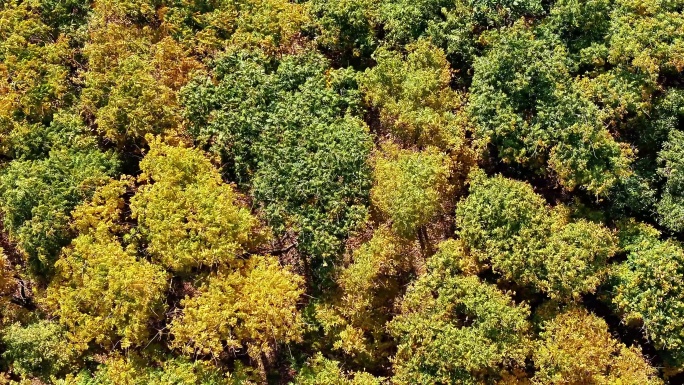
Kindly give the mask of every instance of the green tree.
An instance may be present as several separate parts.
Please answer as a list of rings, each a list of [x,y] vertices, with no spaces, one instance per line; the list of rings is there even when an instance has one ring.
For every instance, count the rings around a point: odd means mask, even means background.
[[[464,276],[460,274],[460,257],[445,253],[431,258],[428,263],[428,271],[411,285],[401,303],[400,314],[390,322],[389,330],[399,343],[398,351],[394,360],[394,384],[473,384],[497,377],[502,368],[523,365],[529,346],[527,334],[529,310],[526,305],[515,305],[510,297],[492,285],[482,282],[475,276]]]
[[[381,385],[384,379],[375,377],[365,372],[358,372],[346,373],[341,370],[338,362],[326,358],[319,353],[307,361],[305,365],[300,371],[294,381],[294,385]]]
[[[111,176],[115,174],[119,164],[114,154],[90,148],[86,150],[74,149],[59,149],[51,151],[47,158],[35,160],[19,160],[12,162],[0,172],[0,209],[3,214],[3,224],[5,229],[25,254],[30,269],[34,276],[49,277],[61,247],[69,243],[71,236],[69,229],[69,213],[78,204],[92,195],[97,186],[102,184]]]
[[[524,16],[534,16],[543,14],[542,2],[538,0],[513,1],[509,0],[431,0],[409,1],[405,0],[393,1],[384,0],[380,2],[380,19],[383,23],[388,41],[395,44],[410,43],[422,36],[428,37],[448,54],[462,61],[471,62],[474,56],[479,53],[478,37],[482,31],[508,25]]]
[[[684,231],[684,191],[681,186],[684,186],[684,133],[673,129],[670,133],[668,141],[663,144],[663,150],[658,154],[663,167],[659,171],[662,176],[666,178],[665,187],[662,197],[657,206],[660,222],[669,229],[676,232],[680,232]]]
[[[368,58],[379,43],[376,35],[379,28],[379,15],[378,2],[371,0],[356,0],[343,2],[327,0],[313,0],[311,4],[310,11],[320,31],[320,36],[316,36],[320,45],[326,49],[341,53],[349,61]]]
[[[684,293],[683,273],[684,269],[684,251],[679,244],[671,240],[662,241],[658,239],[659,232],[647,225],[633,225],[625,228],[620,234],[624,249],[627,253],[627,260],[616,268],[614,275],[614,293],[611,301],[618,308],[627,324],[643,327],[644,333],[662,353],[667,363],[677,368],[684,363],[684,340],[679,332],[684,326],[684,309],[681,304]]]
[[[351,69],[329,70],[329,62],[319,54],[305,52],[298,55],[285,56],[279,61],[268,61],[264,55],[228,54],[217,62],[213,80],[202,78],[191,83],[183,92],[191,134],[212,151],[221,154],[234,171],[239,182],[251,182],[251,190],[256,200],[264,209],[270,224],[279,235],[289,231],[297,235],[298,250],[313,261],[312,266],[315,270],[340,251],[343,239],[365,219],[370,186],[370,168],[367,161],[372,145],[367,126],[355,114],[359,111],[360,99],[356,86],[356,75]]]
[[[460,237],[482,263],[490,263],[495,271],[521,285],[531,285],[555,298],[567,299],[576,298],[582,293],[595,291],[607,272],[607,260],[617,252],[617,241],[614,235],[604,226],[582,219],[571,222],[568,217],[569,213],[561,205],[551,210],[542,197],[534,192],[529,184],[497,176],[488,179],[481,171],[471,176],[470,195],[457,206],[456,215]]]
[[[497,149],[498,155],[504,162],[521,164],[541,173],[546,173],[546,167],[556,175],[562,186],[570,191],[579,186],[596,195],[604,195],[619,179],[628,176],[631,153],[626,146],[618,143],[604,127],[602,111],[585,95],[571,77],[566,48],[553,36],[536,36],[535,31],[521,23],[516,23],[513,27],[502,30],[491,37],[493,44],[486,54],[475,61],[474,74],[470,97],[469,112],[475,124],[475,137],[489,142]]]
[[[11,364],[11,371],[25,378],[36,377],[48,381],[54,376],[66,373],[70,370],[77,353],[64,344],[66,333],[64,328],[56,322],[43,320],[24,326],[17,324],[11,325],[3,330],[2,339],[5,349],[2,358]]]

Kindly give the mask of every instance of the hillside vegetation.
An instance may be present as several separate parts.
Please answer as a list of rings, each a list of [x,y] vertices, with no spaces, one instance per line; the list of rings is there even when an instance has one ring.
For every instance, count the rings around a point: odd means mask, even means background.
[[[684,0],[0,0],[0,385],[223,385],[234,384],[355,385],[648,385],[684,383]]]

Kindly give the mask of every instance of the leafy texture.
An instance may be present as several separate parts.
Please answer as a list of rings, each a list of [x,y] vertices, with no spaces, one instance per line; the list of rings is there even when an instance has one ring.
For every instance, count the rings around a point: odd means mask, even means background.
[[[488,178],[476,172],[472,177],[469,196],[458,205],[456,215],[460,229],[459,235],[480,261],[491,263],[494,270],[522,285],[530,284],[554,298],[572,298],[586,292],[593,292],[605,276],[607,260],[617,251],[617,241],[612,233],[603,226],[584,220],[570,221],[562,207],[549,208],[541,196],[537,195],[528,184],[499,176]]]
[[[400,384],[429,383],[460,384],[476,383],[496,375],[499,366],[512,366],[523,363],[526,353],[528,324],[526,319],[529,313],[528,307],[515,305],[509,297],[494,286],[480,281],[476,276],[459,276],[458,259],[448,254],[442,254],[440,258],[432,259],[428,267],[428,273],[421,277],[410,287],[401,303],[401,313],[390,323],[390,331],[399,340],[398,351],[395,359],[395,382]]]

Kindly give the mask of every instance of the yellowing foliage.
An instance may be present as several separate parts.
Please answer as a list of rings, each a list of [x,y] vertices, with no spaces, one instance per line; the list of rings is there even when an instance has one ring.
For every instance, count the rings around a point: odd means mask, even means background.
[[[160,267],[139,259],[129,253],[113,238],[81,235],[72,242],[56,264],[57,274],[48,289],[45,303],[69,330],[68,337],[78,348],[85,350],[91,341],[108,347],[118,342],[123,347],[142,345],[148,342],[150,337],[148,323],[163,314],[163,304],[167,275]]]
[[[371,198],[373,202],[388,218],[392,224],[392,228],[400,235],[408,238],[415,236],[417,229],[426,224],[441,211],[444,204],[449,201],[448,196],[452,190],[448,180],[450,175],[451,162],[449,157],[434,147],[430,147],[420,152],[414,152],[407,150],[400,150],[396,146],[386,145],[380,155],[375,158],[374,173],[374,186],[371,191]]]
[[[410,253],[410,243],[395,234],[387,227],[382,227],[374,231],[373,237],[353,252],[351,256],[351,264],[341,269],[337,281],[340,289],[333,303],[320,303],[315,306],[316,318],[321,325],[325,334],[332,339],[333,347],[349,356],[367,364],[387,357],[390,344],[383,338],[385,331],[385,324],[389,319],[388,315],[392,310],[393,303],[402,291],[397,279],[412,270],[413,264]]]
[[[54,37],[49,27],[42,22],[38,13],[30,7],[30,2],[11,0],[0,5],[0,134],[5,130],[13,118],[25,118],[32,122],[40,122],[49,117],[63,104],[69,91],[68,78],[69,73],[66,64],[72,54],[68,40],[63,36]]]
[[[172,322],[170,331],[174,338],[172,345],[190,355],[196,353],[210,355],[217,358],[227,351],[246,350],[250,357],[260,362],[262,355],[270,355],[278,344],[300,341],[302,330],[301,318],[296,306],[302,294],[303,279],[289,270],[280,266],[276,258],[255,256],[246,261],[243,267],[231,272],[221,271],[210,277],[207,284],[199,290],[199,295],[182,300],[183,315]]]
[[[589,384],[606,385],[613,384],[636,385],[655,385],[664,383],[656,376],[657,372],[645,359],[637,347],[629,348],[615,340],[608,331],[607,324],[600,318],[582,309],[572,309],[545,323],[538,346],[533,356],[537,371],[533,379],[533,384],[578,384]]]
[[[142,173],[137,180],[143,184],[131,201],[132,216],[137,219],[140,233],[148,242],[148,250],[156,261],[176,272],[187,272],[194,267],[233,263],[250,244],[254,244],[261,238],[254,232],[257,222],[248,209],[238,203],[239,196],[231,186],[223,183],[218,172],[200,150],[170,146],[153,139],[150,150],[140,164]]]

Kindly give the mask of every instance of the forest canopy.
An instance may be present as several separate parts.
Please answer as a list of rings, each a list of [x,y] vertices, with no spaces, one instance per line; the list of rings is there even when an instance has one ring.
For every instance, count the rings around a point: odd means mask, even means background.
[[[235,384],[352,385],[551,385],[684,384],[684,0],[0,0],[0,385],[210,385]]]

